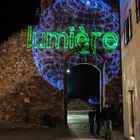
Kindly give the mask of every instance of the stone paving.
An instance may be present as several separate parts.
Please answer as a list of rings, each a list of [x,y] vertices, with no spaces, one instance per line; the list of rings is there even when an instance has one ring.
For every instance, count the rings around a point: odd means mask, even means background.
[[[72,132],[74,134],[81,139],[83,138],[86,139],[104,139],[103,134],[104,136],[104,131],[103,126],[101,129],[100,136],[98,135],[92,136],[90,132],[89,131],[88,116],[87,114],[78,114],[80,115],[72,114],[70,113],[68,117],[69,128]],[[127,140],[123,135],[121,132],[117,131],[114,130],[112,133],[112,140]],[[96,129],[96,124],[95,127]]]
[[[76,134],[74,129],[73,131],[71,128],[67,128],[63,126],[61,126],[54,128],[49,128],[45,127],[43,128],[25,127],[13,127],[13,124],[11,127],[7,126],[0,129],[0,140],[91,140],[104,139],[100,136],[96,136],[96,134],[94,137],[89,133],[86,132],[85,135],[83,132],[85,131],[81,130],[81,128],[83,129],[80,124],[79,132],[78,130]],[[122,134],[118,132],[113,132],[113,139],[111,140],[126,140]],[[77,128],[79,127],[77,124]],[[86,127],[85,128],[86,130]]]
[[[24,125],[5,123],[0,123],[0,140],[104,140],[104,138],[100,136],[97,135],[93,136],[89,133],[88,119],[86,115],[70,115],[68,118],[69,125],[68,127],[62,126],[58,126],[54,128],[44,127],[40,127],[36,128],[30,125]],[[112,140],[128,140],[118,131],[113,131],[113,136]]]

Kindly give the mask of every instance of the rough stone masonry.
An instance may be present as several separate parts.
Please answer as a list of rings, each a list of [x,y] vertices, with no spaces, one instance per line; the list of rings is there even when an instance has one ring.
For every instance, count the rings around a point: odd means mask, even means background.
[[[0,47],[1,48],[0,53],[0,109],[0,121],[24,122],[28,123],[41,124],[42,124],[44,114],[48,114],[58,119],[56,120],[59,122],[64,119],[63,118],[63,94],[58,93],[58,90],[54,88],[43,79],[37,70],[37,69],[34,63],[31,50],[27,50],[25,46],[26,46],[27,30],[23,30],[19,33],[17,33],[12,36],[5,42]]]

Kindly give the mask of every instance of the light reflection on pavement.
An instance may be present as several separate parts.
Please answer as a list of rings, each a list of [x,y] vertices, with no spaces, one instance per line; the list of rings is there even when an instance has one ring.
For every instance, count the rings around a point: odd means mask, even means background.
[[[89,131],[89,123],[88,112],[86,111],[82,111],[84,112],[68,112],[68,121],[69,127],[71,131],[71,133],[77,137],[81,139],[79,140],[88,140],[93,139],[91,140],[95,139],[93,140],[98,139],[104,139],[100,136],[96,136],[98,135],[93,136]]]

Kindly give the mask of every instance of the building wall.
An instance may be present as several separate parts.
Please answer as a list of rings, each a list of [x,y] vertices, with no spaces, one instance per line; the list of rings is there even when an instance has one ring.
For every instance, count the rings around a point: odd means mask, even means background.
[[[13,34],[11,37],[0,46],[0,111],[0,122],[9,122],[7,121],[13,122],[28,123],[40,125],[43,123],[43,117],[45,114],[49,114],[51,116],[55,118],[58,123],[62,121],[64,117],[64,111],[63,94],[61,93],[56,89],[52,87],[49,83],[45,81],[39,73],[35,65],[31,49],[26,49],[27,30],[22,30],[21,32]]]
[[[140,82],[140,59],[140,24],[137,24],[136,21],[136,13],[135,0],[133,0],[132,4],[130,7],[132,10],[132,20],[133,32],[133,36],[131,40],[126,47],[124,44],[124,32],[123,23],[127,17],[128,15],[128,13],[127,12],[125,16],[123,15],[121,15],[122,21],[122,45],[122,66],[123,84],[123,95],[124,113],[124,133],[128,138],[130,134],[130,103],[130,93],[133,92],[134,104],[134,108],[133,106],[134,112],[134,124],[135,130],[134,128],[135,134],[135,139],[138,140],[140,139],[140,115],[139,111],[140,105],[139,100],[140,102],[140,88],[139,90]]]

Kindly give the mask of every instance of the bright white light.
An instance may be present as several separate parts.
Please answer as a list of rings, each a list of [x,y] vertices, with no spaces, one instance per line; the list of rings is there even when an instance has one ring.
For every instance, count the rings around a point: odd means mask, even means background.
[[[130,136],[130,140],[134,140],[136,139],[132,136]]]
[[[70,73],[70,69],[67,69],[67,73]]]
[[[90,5],[90,1],[87,1],[86,4],[89,5]]]

